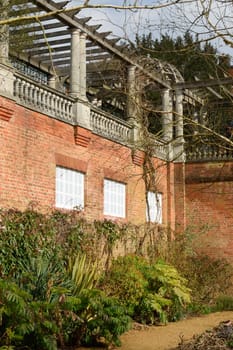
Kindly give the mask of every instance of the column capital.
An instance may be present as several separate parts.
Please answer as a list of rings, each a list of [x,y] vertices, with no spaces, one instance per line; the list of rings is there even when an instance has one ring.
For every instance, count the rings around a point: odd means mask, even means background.
[[[72,35],[80,35],[81,34],[81,30],[77,28],[71,28],[70,30]]]
[[[177,86],[174,88],[175,92],[175,93],[179,94],[183,94],[184,88]]]
[[[131,64],[127,66],[128,71],[131,72],[135,72],[136,68],[136,65],[132,64]]]
[[[165,88],[161,90],[162,97],[162,101],[163,115],[162,114],[163,122],[163,138],[166,142],[170,142],[173,138],[173,90],[169,88]]]
[[[87,34],[85,32],[81,31],[80,32],[80,38],[82,39],[86,39],[87,38]]]

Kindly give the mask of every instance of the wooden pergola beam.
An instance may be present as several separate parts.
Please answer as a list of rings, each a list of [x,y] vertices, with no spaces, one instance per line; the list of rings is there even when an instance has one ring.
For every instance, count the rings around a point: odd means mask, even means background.
[[[175,88],[188,89],[192,89],[205,88],[214,86],[225,85],[233,85],[233,77],[226,77],[228,78],[224,78],[212,79],[204,80],[189,82],[180,82],[173,84],[174,89]]]

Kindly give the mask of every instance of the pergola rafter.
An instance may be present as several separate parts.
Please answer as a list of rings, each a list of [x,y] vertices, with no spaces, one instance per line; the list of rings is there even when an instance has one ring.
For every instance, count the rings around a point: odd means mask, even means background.
[[[204,105],[205,101],[205,95],[197,93],[200,89],[204,89],[219,99],[222,99],[221,94],[213,88],[220,85],[232,84],[232,79],[226,78],[220,81],[215,79],[211,79],[207,81],[197,81],[189,83],[178,81],[172,81],[172,76],[176,76],[176,72],[171,68],[170,73],[165,73],[164,66],[161,62],[161,69],[153,70],[142,64],[139,60],[130,54],[123,46],[118,44],[119,39],[111,37],[111,32],[100,32],[101,25],[90,25],[91,17],[82,16],[82,10],[73,9],[68,11],[61,11],[68,5],[69,1],[60,1],[30,0],[28,1],[22,0],[19,5],[12,7],[11,16],[16,17],[23,15],[28,15],[31,19],[22,22],[18,21],[11,26],[12,33],[19,35],[27,34],[30,39],[20,52],[12,51],[11,55],[25,60],[48,73],[56,72],[56,75],[69,76],[70,72],[71,58],[71,39],[73,30],[77,29],[86,34],[86,67],[88,87],[93,83],[96,87],[97,81],[101,87],[103,83],[112,79],[113,72],[116,72],[117,78],[113,80],[121,80],[122,65],[114,63],[120,60],[124,66],[135,66],[139,72],[147,77],[148,80],[156,83],[158,89],[183,89],[184,99],[187,103]],[[23,36],[21,40],[25,40]]]

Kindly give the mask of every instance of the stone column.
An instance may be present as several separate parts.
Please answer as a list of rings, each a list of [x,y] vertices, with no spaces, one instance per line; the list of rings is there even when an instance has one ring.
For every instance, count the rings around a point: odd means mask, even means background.
[[[13,99],[13,92],[14,76],[13,74],[14,70],[11,66],[9,60],[9,26],[4,24],[0,26],[0,95],[3,96]],[[2,0],[1,3],[0,19],[3,20],[8,18],[9,2],[8,0]]]
[[[132,131],[131,140],[134,145],[138,140],[139,142],[140,124],[140,109],[139,96],[136,85],[136,66],[132,65],[131,65],[129,66],[128,66],[127,87],[127,119],[132,125],[133,126]]]
[[[168,89],[164,89],[163,91],[162,89],[162,100],[163,116],[162,114],[163,122],[163,139],[167,142],[171,141],[173,138],[173,97],[172,90]]]
[[[71,43],[71,61],[70,84],[70,96],[78,100],[73,104],[73,109],[75,124],[80,127],[90,130],[91,128],[91,121],[90,106],[88,103],[86,96],[86,35],[77,29],[72,30]],[[76,139],[77,142],[77,136]]]
[[[178,139],[178,141],[183,141],[183,93],[182,89],[177,89],[175,90],[176,100],[176,136]]]
[[[71,33],[71,51],[70,80],[70,95],[75,98],[79,97],[80,95],[80,61],[79,56],[80,58],[80,30],[78,29],[73,29]]]
[[[182,89],[179,88],[175,90],[176,102],[176,109],[175,107],[176,115],[176,138],[174,144],[174,150],[173,157],[175,162],[183,162],[185,161],[184,142],[184,131],[183,110],[183,93]]]
[[[56,89],[56,84],[57,80],[55,76],[54,75],[50,77],[48,81],[48,86],[54,89]]]
[[[127,85],[127,118],[129,121],[133,121],[135,119],[136,115],[136,67],[132,65],[131,64],[128,68]]]
[[[79,58],[80,62],[79,64],[80,70],[80,98],[84,100],[87,100],[86,93],[86,52],[86,35],[83,31],[80,36],[80,54]]]
[[[9,46],[9,26],[5,24],[1,25],[0,26],[0,63],[4,64],[8,64]],[[3,20],[8,18],[8,12],[9,0],[2,0],[1,3],[2,3],[1,10],[0,19]]]

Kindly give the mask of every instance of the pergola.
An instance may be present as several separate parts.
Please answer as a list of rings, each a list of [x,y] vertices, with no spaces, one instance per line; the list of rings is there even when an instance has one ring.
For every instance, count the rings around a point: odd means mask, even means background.
[[[95,99],[114,92],[116,96],[122,95],[120,102],[113,102],[114,106],[132,113],[136,110],[130,106],[130,99],[138,93],[137,89],[147,85],[160,92],[162,101],[164,134],[168,140],[172,139],[172,124],[174,120],[173,110],[175,109],[176,136],[183,137],[183,122],[182,117],[185,104],[195,105],[198,109],[205,104],[203,89],[221,100],[222,96],[215,90],[215,86],[232,84],[232,77],[221,79],[212,79],[205,81],[184,82],[179,72],[172,65],[155,60],[151,61],[138,57],[109,32],[101,32],[101,25],[90,25],[91,17],[85,17],[82,10],[67,7],[69,1],[22,0],[14,1],[10,11],[8,6],[9,0],[4,0],[6,7],[2,10],[1,19],[9,18],[9,30],[10,38],[9,53],[13,66],[20,70],[26,70],[41,82],[81,100],[85,102],[89,98]],[[1,61],[8,58],[8,48],[3,47],[9,44],[2,36],[0,53]],[[1,25],[1,33],[8,31],[8,25]],[[142,80],[144,84],[138,85],[138,77]]]
[[[72,80],[72,74],[75,74],[75,67],[73,71],[74,62],[79,62],[79,67],[85,71],[83,74],[87,80],[87,87],[97,87],[110,84],[111,88],[114,83],[118,84],[123,75],[116,74],[116,72],[122,72],[122,67],[133,65],[149,79],[157,83],[158,87],[163,88],[171,88],[173,83],[167,74],[169,70],[171,75],[177,74],[171,65],[164,65],[157,61],[157,68],[152,71],[144,66],[119,42],[119,38],[112,38],[111,32],[100,32],[101,25],[89,25],[91,17],[82,17],[82,10],[76,9],[70,9],[66,6],[70,1],[35,0],[31,1],[19,0],[12,7],[10,13],[11,22],[10,27],[10,33],[13,38],[22,39],[24,45],[19,45],[19,49],[17,52],[17,46],[13,44],[13,51],[10,52],[12,56],[17,57],[48,73],[51,76],[57,76]],[[192,99],[202,103],[201,99],[191,93],[191,91],[186,90],[185,94],[189,100]],[[5,16],[10,16],[8,15],[5,10]],[[4,13],[2,13],[2,18],[4,18]]]

